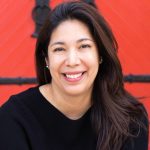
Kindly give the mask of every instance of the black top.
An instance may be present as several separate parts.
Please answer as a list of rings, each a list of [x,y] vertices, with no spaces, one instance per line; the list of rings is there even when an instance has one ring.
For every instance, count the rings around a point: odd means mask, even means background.
[[[46,100],[40,92],[38,87],[35,87],[28,90],[17,95],[11,97],[0,109],[0,150],[96,150],[96,138],[92,130],[90,119],[91,108],[79,119],[75,120],[71,120],[64,115],[56,108]],[[132,144],[128,140],[124,145],[123,150],[148,150],[147,149],[148,138],[145,131],[142,128],[138,137],[133,139],[134,148],[132,149]]]

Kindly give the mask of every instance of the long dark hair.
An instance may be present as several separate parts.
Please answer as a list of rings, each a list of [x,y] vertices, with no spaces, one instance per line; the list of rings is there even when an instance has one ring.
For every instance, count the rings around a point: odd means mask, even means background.
[[[132,136],[136,136],[138,133],[138,131],[133,133],[129,128],[131,124],[133,124],[138,127],[143,125],[140,120],[144,113],[146,118],[147,117],[146,113],[141,104],[124,89],[122,69],[119,60],[117,56],[117,52],[118,46],[114,36],[108,24],[98,10],[90,5],[83,2],[76,1],[72,2],[66,2],[59,5],[53,10],[52,10],[41,31],[38,38],[36,48],[36,66],[37,78],[40,86],[41,85],[51,82],[51,76],[49,72],[45,67],[46,66],[45,59],[48,54],[48,47],[51,37],[51,35],[55,28],[62,22],[69,19],[76,19],[84,23],[89,29],[97,45],[99,55],[103,58],[103,62],[101,65],[95,80],[92,95],[92,102],[91,121],[92,125],[97,137],[97,150],[118,150],[122,148],[122,144],[127,137]]]

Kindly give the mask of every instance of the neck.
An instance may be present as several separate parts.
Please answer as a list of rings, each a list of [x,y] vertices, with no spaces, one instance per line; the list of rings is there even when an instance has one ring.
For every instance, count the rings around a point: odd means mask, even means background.
[[[62,92],[58,90],[54,90],[56,89],[51,85],[48,85],[50,95],[51,95],[49,99],[52,104],[66,116],[71,119],[78,119],[83,116],[90,107],[91,105],[91,94],[89,91],[89,94],[85,93],[87,94],[77,95],[69,95]]]

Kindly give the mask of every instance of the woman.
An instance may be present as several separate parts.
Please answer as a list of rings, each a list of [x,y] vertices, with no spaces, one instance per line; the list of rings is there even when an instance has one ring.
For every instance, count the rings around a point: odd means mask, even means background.
[[[36,48],[36,69],[39,86],[28,90],[17,95],[11,97],[9,101],[3,105],[0,111],[0,149],[7,150],[64,150],[147,150],[148,146],[148,121],[146,112],[142,104],[140,103],[125,90],[123,84],[123,77],[121,67],[117,55],[117,43],[108,25],[104,19],[95,8],[83,2],[76,1],[63,3],[58,6],[51,12],[42,29],[38,38]]]

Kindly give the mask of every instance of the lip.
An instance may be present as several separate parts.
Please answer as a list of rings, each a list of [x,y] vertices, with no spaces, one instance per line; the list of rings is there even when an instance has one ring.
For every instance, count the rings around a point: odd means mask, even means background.
[[[61,74],[64,74],[73,75],[83,73],[87,71],[75,71],[73,72],[65,72]]]
[[[76,71],[74,72],[67,72],[63,73],[63,77],[65,80],[65,81],[69,82],[74,83],[78,82],[82,80],[86,71]],[[82,75],[76,78],[70,78],[66,77],[66,75],[64,74],[70,75],[74,75],[79,74],[82,73]]]

